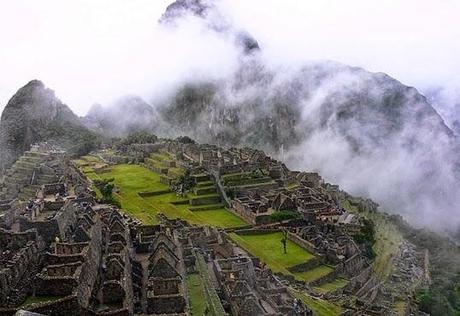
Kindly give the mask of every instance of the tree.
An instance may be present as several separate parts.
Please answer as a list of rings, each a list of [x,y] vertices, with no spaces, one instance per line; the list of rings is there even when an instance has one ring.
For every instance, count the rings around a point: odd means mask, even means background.
[[[296,219],[300,217],[300,215],[298,212],[294,211],[276,211],[270,215],[270,220],[271,218],[272,222],[276,222],[280,223],[283,221],[287,220]]]
[[[114,178],[110,179],[96,180],[95,179],[94,184],[96,187],[100,192],[102,196],[103,201],[106,203],[114,204],[120,207],[120,203],[115,198],[113,195],[114,183],[113,185]]]
[[[191,171],[187,169],[183,175],[176,179],[172,185],[172,189],[176,192],[182,196],[189,191],[195,186],[195,182],[193,178],[191,176]]]
[[[176,141],[180,143],[187,144],[195,144],[196,142],[194,140],[187,136],[180,136],[176,138]]]
[[[287,241],[288,231],[285,229],[283,229],[283,238],[281,240],[282,245],[283,243],[284,254],[287,254]]]

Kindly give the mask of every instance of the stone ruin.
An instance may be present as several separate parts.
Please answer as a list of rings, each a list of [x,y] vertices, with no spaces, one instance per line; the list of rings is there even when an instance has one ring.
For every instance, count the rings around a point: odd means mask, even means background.
[[[1,181],[0,226],[0,315],[13,315],[22,309],[46,315],[190,315],[191,305],[186,279],[191,275],[198,275],[205,290],[206,313],[217,315],[313,315],[311,309],[295,297],[283,276],[274,275],[259,259],[251,256],[232,242],[225,231],[210,227],[191,226],[182,220],[172,220],[161,216],[159,225],[143,225],[114,206],[97,204],[91,184],[79,168],[56,151],[31,151],[16,163]],[[356,312],[384,313],[389,310],[376,298],[387,297],[388,291],[378,283],[366,258],[352,236],[360,232],[362,225],[359,215],[349,213],[339,205],[345,197],[364,211],[373,211],[377,207],[374,202],[346,196],[338,187],[324,182],[317,173],[291,171],[283,164],[256,150],[232,148],[225,150],[216,146],[168,142],[151,146],[131,146],[124,155],[133,150],[139,162],[153,152],[164,150],[177,159],[169,161],[171,169],[180,166],[190,170],[195,182],[204,181],[213,182],[212,191],[219,193],[221,201],[254,226],[253,230],[286,230],[289,239],[314,254],[316,258],[306,263],[291,268],[293,273],[305,271],[323,263],[333,267],[334,271],[325,277],[301,286],[308,291],[339,276],[352,279],[344,288],[324,296],[332,298],[353,294],[363,300],[365,307],[348,306]],[[409,246],[397,262],[406,273],[392,276],[395,282],[399,279],[422,279],[423,271],[406,262],[415,256]],[[278,223],[271,222],[271,213],[291,210],[300,214],[300,219]],[[35,303],[29,303],[30,298],[39,300]],[[371,306],[376,301],[380,307]]]
[[[292,296],[286,286],[284,286],[261,264],[248,257],[239,256],[226,259],[218,259],[213,261],[213,269],[226,301],[229,304],[232,314],[244,316],[259,315],[295,315],[310,316],[314,313],[303,303]]]

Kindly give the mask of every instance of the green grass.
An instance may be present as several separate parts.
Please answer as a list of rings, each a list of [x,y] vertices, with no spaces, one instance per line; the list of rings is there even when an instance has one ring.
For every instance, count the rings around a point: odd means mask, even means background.
[[[186,279],[187,287],[189,292],[191,315],[195,315],[200,316],[205,314],[206,306],[206,300],[201,276],[198,274],[189,274]]]
[[[287,254],[284,254],[283,247],[281,241],[283,237],[282,232],[275,232],[273,233],[250,235],[239,235],[235,233],[230,234],[231,238],[247,251],[253,255],[258,257],[270,267],[275,272],[280,272],[286,274],[292,274],[286,269],[288,268],[308,261],[314,258],[314,255],[299,246],[295,243],[289,240],[287,242]]]
[[[160,176],[146,168],[138,165],[124,165],[117,165],[112,167],[110,172],[100,174],[90,173],[86,173],[90,179],[107,179],[114,178],[114,182],[119,190],[120,191],[114,194],[121,204],[122,208],[134,216],[138,218],[146,224],[155,224],[159,222],[154,215],[159,212],[152,208],[151,204],[138,195],[138,192],[145,191],[150,191],[163,190],[168,188],[168,186],[160,182]]]
[[[335,316],[340,315],[344,310],[339,306],[325,300],[324,300],[307,295],[309,294],[302,293],[298,291],[292,290],[293,293],[297,298],[302,300],[306,305],[314,311],[315,315],[322,316]]]
[[[32,304],[50,301],[51,301],[63,298],[59,296],[28,296],[25,301],[21,306],[26,306]]]
[[[373,264],[378,277],[385,279],[391,274],[394,268],[393,258],[398,252],[403,240],[403,236],[397,227],[389,221],[380,213],[371,213],[365,215],[375,223],[375,244],[373,245],[373,249],[376,254],[376,257]]]
[[[197,198],[199,197],[191,193],[184,197],[178,196],[173,192],[143,198],[137,193],[145,192],[165,190],[169,189],[169,186],[160,182],[160,175],[142,166],[136,165],[121,164],[112,166],[110,172],[100,174],[96,174],[91,167],[86,166],[84,170],[85,174],[92,180],[99,179],[107,179],[114,178],[114,182],[118,191],[114,194],[124,210],[136,217],[146,224],[157,224],[158,220],[155,215],[161,213],[171,218],[182,218],[188,221],[192,224],[203,225],[211,225],[224,228],[240,227],[248,224],[243,219],[224,208],[218,208],[197,212],[190,212],[188,202],[184,205],[174,205],[170,203],[182,202],[186,202],[191,198]],[[212,194],[200,196],[199,198],[217,196]],[[101,164],[97,161],[92,161],[92,165]],[[80,160],[88,161],[82,158]]]
[[[348,284],[349,281],[346,279],[342,278],[338,278],[333,281],[328,283],[323,284],[315,288],[318,292],[325,293],[334,291],[340,289],[344,287]]]
[[[176,192],[169,192],[171,193],[160,194],[152,196],[144,197],[144,201],[145,200],[150,203],[162,204],[166,203],[170,203],[184,201],[188,201],[188,197],[183,197],[177,196]]]
[[[322,277],[325,276],[334,271],[334,269],[328,266],[324,265],[319,266],[304,272],[298,273],[293,274],[298,278],[305,281],[310,282],[317,280]]]
[[[162,153],[154,153],[150,155],[151,158],[159,161],[168,160],[172,160],[172,156],[169,154],[164,152]]]
[[[351,204],[349,200],[346,200],[341,203],[341,207],[342,207],[348,211],[348,212],[353,213],[357,213],[359,212],[358,207]]]
[[[208,225],[225,228],[240,227],[248,225],[243,219],[229,211],[224,208],[216,208],[216,209],[197,211],[193,213],[200,218],[202,222],[208,223]]]
[[[184,201],[184,198],[178,197],[173,192],[168,194],[163,194],[144,198],[152,207],[157,212],[161,212],[171,218],[183,218],[192,224],[203,225],[209,225],[224,228],[230,228],[244,226],[248,224],[240,217],[222,207],[208,210],[198,211],[191,211],[189,204],[174,205],[170,202],[175,202]],[[186,199],[195,197],[191,192]]]

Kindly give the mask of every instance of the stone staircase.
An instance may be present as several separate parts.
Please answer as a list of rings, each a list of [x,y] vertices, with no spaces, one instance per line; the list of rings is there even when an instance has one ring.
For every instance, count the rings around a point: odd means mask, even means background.
[[[40,165],[50,156],[45,153],[28,151],[16,161],[12,167],[6,171],[0,183],[0,199],[13,199],[17,197],[19,199],[25,201],[29,199],[34,198],[38,190],[42,184],[49,183],[55,179],[48,175],[40,175]]]

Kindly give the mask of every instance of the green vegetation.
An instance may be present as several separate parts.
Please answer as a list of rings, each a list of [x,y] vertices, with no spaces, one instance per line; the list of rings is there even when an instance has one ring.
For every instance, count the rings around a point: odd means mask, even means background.
[[[218,316],[226,314],[223,308],[219,297],[214,288],[213,283],[209,274],[207,265],[202,255],[198,253],[195,253],[196,259],[196,266],[201,276],[203,283],[204,294],[207,302],[207,311],[205,315]]]
[[[431,315],[456,316],[460,315],[460,264],[460,247],[447,238],[438,235],[425,229],[417,229],[412,227],[399,216],[395,215],[390,215],[390,220],[398,226],[404,237],[415,244],[422,249],[427,249],[429,253],[430,270],[432,282],[429,289],[425,289],[418,292],[416,298],[419,303],[420,310]]]
[[[315,256],[292,241],[287,238],[286,245],[287,254],[284,253],[283,244],[283,232],[270,232],[272,233],[250,234],[241,234],[231,233],[230,237],[249,253],[260,258],[262,262],[266,263],[274,272],[279,272],[287,275],[291,275],[300,280],[311,282],[316,280],[334,271],[332,267],[322,265],[307,271],[299,273],[293,273],[289,271],[289,268],[306,262],[316,257]]]
[[[175,139],[175,140],[180,143],[187,144],[195,144],[196,142],[194,140],[187,136],[180,136]]]
[[[94,180],[93,184],[98,191],[100,192],[102,201],[106,203],[117,205],[119,207],[121,207],[120,203],[113,195],[113,190],[115,186],[113,183],[114,179],[112,178],[110,179],[101,179],[103,180],[98,179]]]
[[[167,216],[173,218],[182,218],[188,221],[192,224],[203,225],[210,225],[223,228],[240,227],[248,225],[244,220],[230,211],[222,207],[218,207],[211,209],[196,211],[189,210],[191,207],[188,201],[191,198],[197,197],[190,193],[185,197],[179,197],[174,193],[168,193],[143,198],[148,202],[155,213],[163,212]],[[214,205],[214,201],[209,201],[210,205]]]
[[[300,217],[300,215],[298,212],[290,211],[276,211],[270,215],[271,220],[274,222],[281,222],[287,220],[295,219]]]
[[[182,197],[173,192],[160,194],[143,198],[137,193],[142,192],[152,192],[165,191],[169,190],[169,186],[160,182],[160,175],[144,167],[137,165],[116,165],[111,167],[110,171],[100,174],[95,173],[93,168],[102,164],[97,157],[86,156],[74,161],[81,166],[85,165],[85,174],[96,183],[101,183],[102,180],[112,180],[115,185],[113,196],[119,202],[121,207],[128,212],[142,221],[146,224],[156,224],[158,221],[156,214],[162,213],[171,218],[182,218],[188,220],[191,224],[206,225],[211,225],[224,228],[244,226],[248,224],[238,216],[222,207],[211,208],[204,211],[190,211],[189,200],[201,198],[205,199],[211,197],[211,195],[205,195],[199,196],[189,193]],[[208,204],[216,204],[214,198],[211,198]],[[97,189],[98,196],[102,197],[101,190]],[[215,193],[212,197],[219,197]]]
[[[24,302],[21,306],[26,306],[32,304],[50,301],[51,301],[63,298],[59,296],[28,296]]]
[[[358,213],[359,211],[358,207],[354,205],[353,206],[349,200],[346,200],[341,203],[341,207],[342,207],[348,211],[348,212],[353,213]]]
[[[340,289],[344,287],[348,284],[349,281],[346,279],[340,278],[338,278],[333,281],[328,283],[323,284],[315,288],[317,291],[323,293],[332,292],[336,290]]]
[[[383,279],[387,278],[391,273],[394,267],[393,265],[392,258],[396,255],[403,240],[403,238],[397,227],[389,221],[380,213],[373,213],[366,216],[370,216],[375,225],[375,242],[373,246],[373,249],[376,255],[373,263],[375,271],[380,278]]]
[[[158,137],[157,136],[147,131],[136,131],[131,133],[125,138],[116,143],[116,146],[119,147],[128,145],[133,144],[137,144],[156,143],[158,139]]]
[[[99,175],[97,174],[89,175],[90,177],[98,179],[109,179],[113,177],[117,190],[114,194],[123,209],[138,218],[146,224],[154,224],[159,222],[155,216],[155,212],[150,204],[137,194],[138,192],[145,191],[163,190],[168,188],[168,186],[160,182],[160,176],[143,167],[136,165],[116,165],[111,168],[110,172],[104,173]]]
[[[85,155],[94,150],[100,147],[102,140],[100,136],[84,127],[61,118],[59,116],[48,123],[44,129],[37,135],[38,139],[56,142],[66,149],[67,154],[72,157],[77,157]]]
[[[336,316],[340,315],[343,311],[341,307],[327,301],[317,298],[312,297],[305,293],[300,292],[292,289],[292,293],[299,299],[300,299],[309,307],[314,311],[315,315],[322,316]]]
[[[324,265],[321,265],[317,267],[304,272],[296,273],[295,272],[295,276],[299,278],[308,282],[311,282],[317,280],[322,277],[327,275],[334,271],[334,269],[328,266]]]
[[[314,258],[314,255],[302,248],[294,242],[287,240],[287,254],[284,254],[283,249],[283,245],[281,241],[284,235],[280,232],[273,232],[271,233],[262,234],[240,235],[233,233],[230,234],[231,238],[247,251],[253,255],[258,257],[270,267],[275,272],[280,272],[284,274],[290,275],[288,268],[308,261]]]
[[[206,306],[206,300],[204,292],[202,277],[198,274],[188,274],[186,280],[187,286],[189,293],[190,304],[191,310],[191,314],[194,315],[200,316],[205,314]]]
[[[200,220],[200,222],[205,223],[208,225],[219,227],[227,228],[238,227],[246,226],[247,224],[243,219],[224,208],[218,208],[214,209],[198,211],[193,212]]]
[[[366,222],[367,236],[358,236],[358,241],[372,243],[373,239],[372,252],[368,250],[367,256],[374,259],[373,265],[378,277],[383,280],[387,278],[391,273],[393,269],[393,264],[392,259],[398,251],[403,239],[403,237],[397,226],[392,223],[382,212],[362,212],[359,214],[367,218]],[[350,212],[355,213],[359,212],[358,207],[353,205],[350,201],[346,200],[342,203],[342,207]],[[370,221],[371,221],[374,227],[370,227]]]

